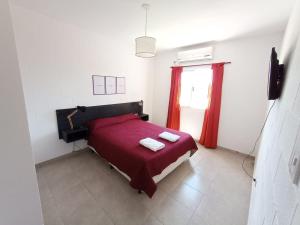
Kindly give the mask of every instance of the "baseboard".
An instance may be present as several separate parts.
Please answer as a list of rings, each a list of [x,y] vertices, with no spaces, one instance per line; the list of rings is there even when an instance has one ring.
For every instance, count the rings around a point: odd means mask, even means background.
[[[61,156],[45,161],[39,163],[34,166],[37,168],[39,168],[55,161],[57,161],[63,159],[69,158],[82,153],[84,151],[92,151],[88,147],[75,151],[71,152]],[[242,153],[238,151],[231,149],[220,146],[218,146],[217,149],[228,151],[235,152],[233,153],[239,154],[250,159],[255,160],[255,157],[251,155],[248,155],[244,153]],[[198,142],[198,140],[194,140],[196,141],[197,144]]]
[[[236,150],[231,149],[220,146],[219,146],[216,148],[223,150],[230,151],[241,155],[245,157],[249,157],[247,158],[255,160],[255,156],[250,155],[240,152]]]
[[[80,154],[85,151],[92,151],[87,147],[85,148],[74,151],[71,152],[63,155],[61,156],[56,157],[52,159],[41,162],[36,164],[35,167],[38,168],[39,168],[53,162],[63,159],[69,158],[74,156]]]

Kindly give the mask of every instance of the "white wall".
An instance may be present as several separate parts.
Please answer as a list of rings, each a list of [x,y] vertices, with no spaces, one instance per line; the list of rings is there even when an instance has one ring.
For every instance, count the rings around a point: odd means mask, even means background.
[[[72,25],[66,24],[51,18],[12,4],[13,23],[16,35],[16,41],[25,95],[32,146],[36,163],[45,161],[72,151],[72,144],[67,144],[58,139],[55,109],[68,108],[78,105],[97,105],[144,100],[144,112],[151,114],[152,94],[152,80],[150,76],[152,68],[151,60],[142,59],[134,56],[134,40],[120,40],[116,37],[105,38],[105,28],[103,28],[103,35],[86,31]],[[92,96],[92,74],[119,76],[126,76],[126,94],[122,95],[98,96]]]
[[[248,225],[300,225],[300,187],[292,184],[288,169],[288,164],[293,150],[300,150],[300,69],[300,40],[299,36],[300,20],[300,1],[298,1],[295,7],[285,34],[282,49],[282,53],[280,57],[287,68],[286,77],[283,94],[279,100],[275,103],[264,131],[256,163],[255,176],[257,180],[256,187],[253,183],[250,210]]]
[[[274,45],[277,49],[280,45],[282,37],[282,33],[277,33],[264,36],[252,37],[217,43],[212,43],[215,48],[214,55],[214,61],[231,61],[232,64],[225,65],[222,96],[222,102],[219,131],[218,145],[227,148],[245,153],[248,153],[251,149],[263,123],[267,106],[267,83],[269,60],[271,49]],[[168,106],[171,72],[170,67],[176,58],[177,49],[160,53],[155,59],[155,75],[153,105],[153,121],[162,125],[166,124]],[[194,123],[200,123],[198,120]],[[201,129],[201,123],[198,128]],[[201,46],[194,46],[195,48]]]
[[[0,141],[1,145],[0,156],[0,225],[39,225],[43,224],[41,208],[35,170],[32,155],[27,121],[26,118],[25,106],[21,81],[18,62],[13,31],[12,27],[8,2],[5,0],[0,2],[0,29],[1,33],[0,46],[0,72],[1,76],[0,89],[0,103],[1,107],[0,114],[0,122],[1,126],[0,135]]]

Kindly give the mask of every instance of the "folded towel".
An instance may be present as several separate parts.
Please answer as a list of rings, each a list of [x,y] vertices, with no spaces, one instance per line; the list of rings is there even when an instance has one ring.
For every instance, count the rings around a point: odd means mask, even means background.
[[[177,142],[175,141],[179,140],[180,136],[167,132],[163,132],[159,134],[159,137],[167,140],[171,142]]]
[[[162,143],[151,138],[147,138],[140,140],[140,142],[139,143],[145,147],[148,148],[153,151],[157,151],[165,147],[165,144]]]

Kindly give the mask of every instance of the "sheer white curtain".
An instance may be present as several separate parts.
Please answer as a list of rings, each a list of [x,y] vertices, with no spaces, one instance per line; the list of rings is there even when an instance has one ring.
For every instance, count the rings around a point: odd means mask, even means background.
[[[202,66],[198,67],[190,67],[184,68],[181,77],[181,86],[180,105],[181,109],[180,130],[188,133],[192,135],[195,139],[199,139],[201,128],[199,130],[199,123],[201,125],[203,121],[204,116],[204,112],[208,104],[209,90],[212,80],[212,71],[211,66]]]

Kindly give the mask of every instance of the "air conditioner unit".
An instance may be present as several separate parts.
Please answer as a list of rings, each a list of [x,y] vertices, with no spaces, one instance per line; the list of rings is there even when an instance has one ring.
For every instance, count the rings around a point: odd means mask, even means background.
[[[177,53],[177,61],[180,62],[192,61],[205,60],[213,59],[213,47],[206,47],[204,48],[193,49],[191,50],[181,51]]]

